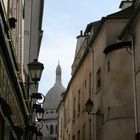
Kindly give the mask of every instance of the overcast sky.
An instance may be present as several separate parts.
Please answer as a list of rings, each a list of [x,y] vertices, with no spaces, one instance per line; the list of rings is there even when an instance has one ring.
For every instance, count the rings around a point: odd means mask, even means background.
[[[120,10],[119,7],[121,0],[44,0],[44,4],[43,23],[43,28],[42,26],[44,32],[41,47],[39,58],[39,61],[43,63],[45,68],[40,82],[39,83],[39,92],[43,93],[45,95],[52,86],[54,86],[56,73],[55,73],[58,62],[59,61],[62,71],[62,82],[65,88],[66,88],[69,81],[71,77],[71,66],[73,62],[75,52],[76,44],[76,37],[80,34],[80,30],[84,31],[87,25],[88,24],[95,21],[99,20],[103,17],[118,11]]]

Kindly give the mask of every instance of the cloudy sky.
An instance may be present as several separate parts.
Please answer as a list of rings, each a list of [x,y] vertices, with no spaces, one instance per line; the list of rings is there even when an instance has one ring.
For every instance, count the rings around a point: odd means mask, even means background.
[[[88,24],[97,20],[99,20],[103,17],[112,13],[116,12],[120,10],[119,7],[121,0],[44,0],[44,6],[43,23],[43,27],[44,33],[41,46],[39,61],[43,63],[45,68],[40,82],[39,85],[39,92],[43,93],[45,95],[50,88],[54,85],[56,73],[55,73],[58,62],[58,60],[60,64],[62,69],[62,82],[65,88],[67,85],[71,77],[71,66],[73,62],[76,44],[76,38],[79,34],[81,29],[82,30],[84,31],[87,25]]]

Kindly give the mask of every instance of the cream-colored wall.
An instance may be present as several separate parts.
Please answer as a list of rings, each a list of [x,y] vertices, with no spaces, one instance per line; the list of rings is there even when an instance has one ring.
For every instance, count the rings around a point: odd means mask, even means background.
[[[127,50],[125,49],[120,49],[122,50],[117,50],[108,54],[107,58],[110,63],[110,72],[106,71],[106,80],[104,92],[104,104],[103,102],[104,110],[104,131],[109,125],[108,131],[112,131],[113,130],[117,132],[113,134],[112,133],[112,138],[109,139],[112,139],[117,140],[118,138],[118,133],[120,137],[119,139],[127,139],[131,140],[134,139],[134,124],[133,99],[133,89],[132,78],[132,67],[131,58]],[[108,135],[104,132],[104,140],[108,140]],[[120,123],[119,127],[118,123]],[[127,126],[126,124],[127,121]]]
[[[110,23],[110,20],[106,21],[105,25],[106,24],[107,25],[106,28],[106,36],[107,34],[106,41],[106,45],[109,45],[114,44],[114,43],[119,41],[118,38],[122,30],[126,25],[126,24],[128,21],[128,19],[118,19],[117,21],[112,19]]]
[[[59,119],[64,117],[64,125],[63,132],[64,135],[63,139],[66,139],[64,138],[68,139],[70,135],[71,140],[72,138],[72,136],[75,135],[76,140],[77,138],[77,133],[80,129],[81,140],[82,140],[83,127],[85,124],[85,136],[86,140],[90,140],[89,135],[89,131],[93,131],[91,130],[89,130],[89,119],[93,117],[89,116],[88,118],[88,114],[85,111],[85,105],[84,105],[87,100],[89,96],[89,75],[91,72],[91,67],[92,53],[90,53],[86,58],[80,68],[78,72],[74,78],[72,82],[69,90],[64,101],[64,105],[62,111],[61,109],[62,105],[60,108],[61,112],[60,111],[59,118]],[[78,112],[78,106],[77,108],[78,98],[78,92],[80,89],[80,112]],[[73,109],[74,101],[73,103],[74,97],[76,102],[75,107],[75,118],[73,118]],[[64,109],[65,108],[66,113],[65,116],[62,116]],[[84,87],[85,85],[85,79],[86,81],[86,88]],[[61,140],[62,138],[59,137],[59,140]],[[59,130],[60,128],[60,124],[59,125]],[[60,120],[58,121],[60,122]]]
[[[106,20],[106,21],[100,30],[98,36],[94,42],[93,46],[84,60],[80,66],[80,67],[70,84],[70,86],[66,94],[64,101],[65,106],[69,100],[69,110],[66,106],[70,113],[70,119],[66,124],[64,128],[64,135],[63,139],[68,139],[70,134],[70,140],[72,140],[73,135],[75,135],[75,139],[79,139],[82,140],[83,136],[83,127],[85,124],[85,139],[88,140],[94,139],[101,140],[134,140],[134,119],[133,96],[133,86],[132,82],[133,80],[132,75],[133,77],[132,70],[132,63],[131,56],[126,48],[113,51],[106,55],[103,52],[106,47],[110,45],[114,44],[118,42],[118,36],[126,25],[126,20],[110,20]],[[92,112],[96,113],[96,112],[100,110],[100,113],[104,116],[100,116],[88,115],[86,111],[85,113],[84,106],[85,103],[89,97],[89,76],[90,72],[92,76],[92,95],[91,97],[94,103],[94,107]],[[96,81],[97,71],[101,68],[101,87],[97,89],[96,87],[97,79]],[[82,108],[79,114],[77,114],[77,106],[78,92],[80,89],[81,97],[80,103]],[[76,100],[76,116],[73,121],[73,107],[74,103],[73,101],[74,97]],[[87,89],[84,88],[84,83],[86,79],[87,85]],[[80,138],[77,138],[77,133],[80,129]],[[110,69],[107,68],[109,62]],[[62,112],[60,107],[60,116]],[[90,138],[90,132],[92,133]],[[66,119],[64,115],[64,119]],[[62,140],[61,138],[58,140]]]
[[[134,133],[133,108],[132,77],[132,66],[130,54],[128,53],[127,49],[122,49],[111,52],[105,56],[105,54],[103,54],[103,51],[107,46],[117,42],[117,38],[124,26],[124,22],[118,21],[120,22],[116,22],[112,21],[114,22],[106,23],[106,26],[102,29],[104,29],[100,35],[99,40],[95,42],[96,44],[94,47],[94,76],[94,81],[96,81],[96,73],[100,67],[101,69],[101,88],[97,90],[94,88],[95,89],[94,94],[95,92],[94,99],[94,112],[96,112],[100,109],[101,113],[105,114],[104,115],[102,119],[103,119],[103,123],[100,130],[103,133],[97,132],[95,136],[98,135],[102,135],[102,140],[106,140],[129,139],[134,139],[133,135]],[[107,70],[107,65],[109,61],[110,63],[110,71]],[[116,132],[111,134],[113,135],[110,135],[106,132],[112,132],[114,131]],[[95,83],[94,87],[96,87],[96,82],[93,83]],[[125,124],[127,121],[127,127]],[[119,123],[120,125],[117,124]]]
[[[135,20],[135,23],[132,27],[132,32],[131,30],[132,34],[130,35],[133,35],[134,39],[133,41],[135,58],[135,72],[136,76],[135,74],[136,89],[137,107],[136,111],[138,115],[138,117],[137,115],[138,120],[137,124],[139,125],[137,125],[139,134],[140,132],[140,94],[139,96],[140,90],[140,14],[138,14]]]
[[[71,91],[71,96],[69,96],[69,100],[71,101],[69,105],[71,107],[70,112],[71,112],[70,117],[71,118],[69,123],[71,124],[69,132],[71,132],[70,133],[71,138],[74,134],[76,139],[77,139],[77,133],[80,129],[81,140],[82,138],[83,125],[85,125],[85,136],[87,140],[89,140],[89,136],[88,133],[90,130],[89,131],[88,116],[86,112],[85,113],[84,105],[87,100],[87,99],[89,96],[89,75],[91,71],[91,56],[93,55],[88,55],[84,62],[81,66],[78,72],[73,81],[70,89],[72,92]],[[76,111],[75,120],[73,117],[73,101],[74,97],[76,101],[75,110]],[[78,100],[78,92],[80,89],[80,112],[78,112],[78,106],[77,108]],[[86,87],[85,89],[84,85],[85,79],[87,84]]]

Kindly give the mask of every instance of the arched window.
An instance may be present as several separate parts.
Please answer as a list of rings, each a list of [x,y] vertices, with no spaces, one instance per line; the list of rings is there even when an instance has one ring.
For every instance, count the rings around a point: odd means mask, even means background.
[[[52,135],[54,131],[54,129],[53,125],[50,125],[50,135]]]
[[[49,114],[49,110],[46,110],[46,114]]]
[[[47,131],[49,129],[47,124],[46,127]]]

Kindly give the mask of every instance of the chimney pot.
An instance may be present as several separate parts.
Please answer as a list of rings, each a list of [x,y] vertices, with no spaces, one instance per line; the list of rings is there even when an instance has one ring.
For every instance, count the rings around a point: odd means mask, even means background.
[[[83,36],[83,31],[81,29],[80,34],[80,36]]]

